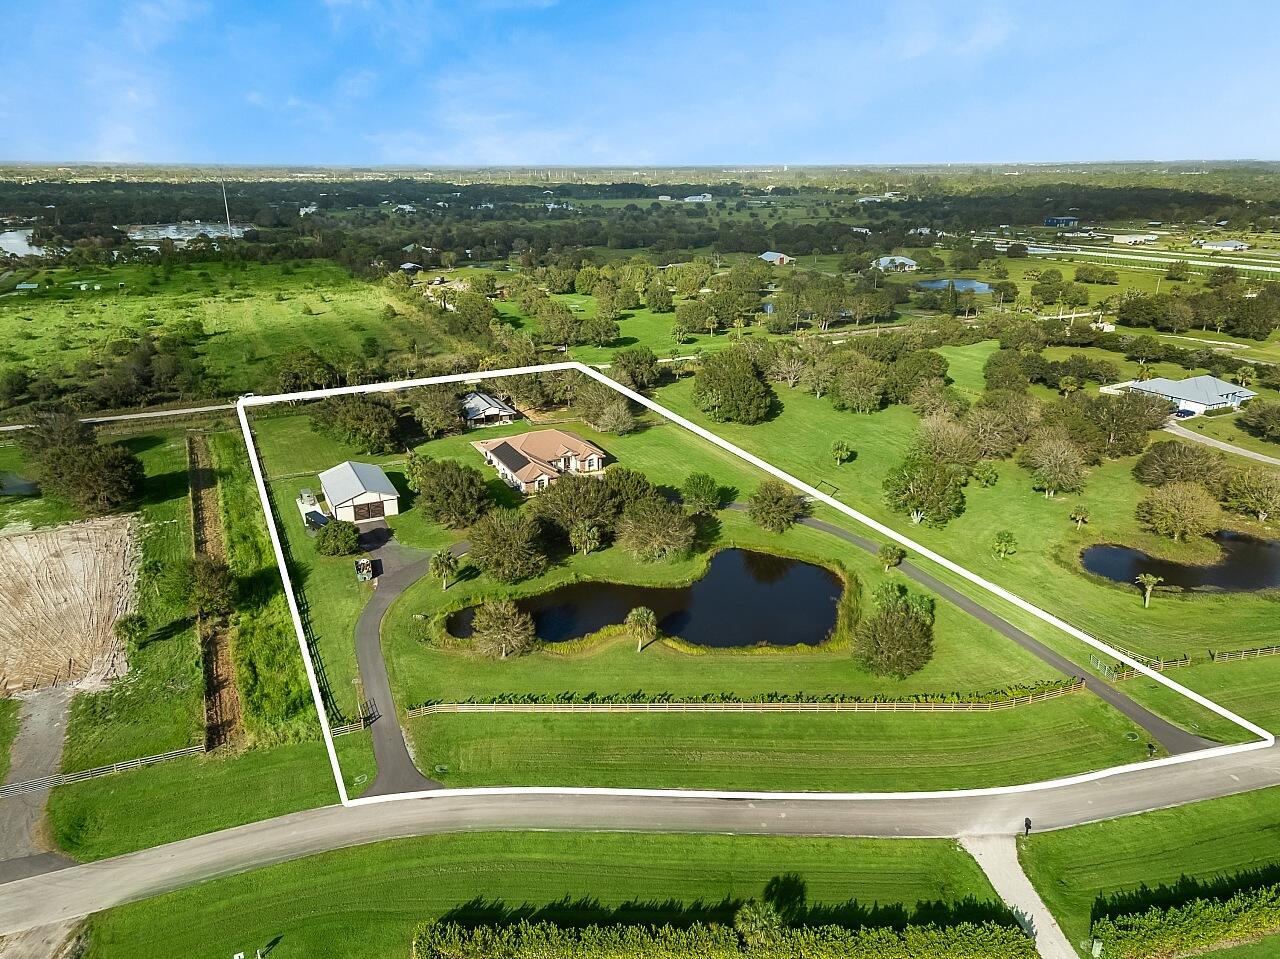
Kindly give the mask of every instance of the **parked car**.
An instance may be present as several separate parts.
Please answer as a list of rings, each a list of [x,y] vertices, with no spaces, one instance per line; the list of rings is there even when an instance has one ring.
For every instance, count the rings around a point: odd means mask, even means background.
[[[1185,409],[1180,409],[1173,414],[1175,418],[1181,419],[1185,419],[1193,417],[1197,414],[1194,411]]]

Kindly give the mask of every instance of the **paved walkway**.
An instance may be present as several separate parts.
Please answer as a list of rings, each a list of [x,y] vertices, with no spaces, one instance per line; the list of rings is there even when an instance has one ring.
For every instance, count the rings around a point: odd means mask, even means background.
[[[1078,959],[1078,955],[1054,918],[1026,876],[1019,861],[1015,836],[1010,834],[961,837],[961,844],[976,860],[1003,901],[1017,915],[1025,930],[1034,937],[1038,954],[1043,959]]]
[[[1273,457],[1215,439],[1196,432],[1177,424],[1169,424],[1164,427],[1165,431],[1181,438],[1217,449],[1232,454],[1248,458],[1271,465],[1280,466],[1280,458]]]
[[[65,686],[44,689],[22,695],[19,716],[19,731],[11,750],[11,763],[6,782],[10,784],[39,779],[59,772],[70,702],[74,691]],[[0,803],[0,881],[60,868],[70,861],[48,850],[41,838],[49,790],[45,789],[10,797]]]

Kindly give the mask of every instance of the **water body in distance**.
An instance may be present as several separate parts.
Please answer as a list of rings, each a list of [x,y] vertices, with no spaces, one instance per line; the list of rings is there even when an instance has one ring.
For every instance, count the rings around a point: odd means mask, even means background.
[[[1086,570],[1118,582],[1133,584],[1139,574],[1150,573],[1163,577],[1163,586],[1179,587],[1186,590],[1209,589],[1228,591],[1252,591],[1280,588],[1280,540],[1259,538],[1232,531],[1220,531],[1211,537],[1224,551],[1220,562],[1210,565],[1195,565],[1163,560],[1129,547],[1108,544],[1091,546],[1081,552],[1081,562]]]

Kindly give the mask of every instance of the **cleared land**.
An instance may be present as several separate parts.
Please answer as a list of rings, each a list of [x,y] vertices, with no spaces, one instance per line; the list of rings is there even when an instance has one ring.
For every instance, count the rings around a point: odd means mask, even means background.
[[[1274,883],[1280,866],[1280,789],[1271,789],[1055,832],[1036,834],[1020,842],[1020,856],[1028,875],[1073,942],[1080,943],[1088,936],[1094,908],[1141,912],[1150,904],[1170,905],[1235,888],[1248,888],[1261,882],[1254,870],[1266,870]],[[1124,897],[1107,902],[1106,897]]]
[[[113,632],[114,622],[134,608],[137,573],[137,523],[130,517],[107,517],[0,539],[0,581],[6,585],[0,593],[0,693],[16,691],[34,685],[74,682],[97,686],[119,677],[125,670],[125,655]]]
[[[572,924],[595,922],[655,923],[728,922],[741,901],[769,896],[799,904],[801,915],[816,923],[891,924],[999,916],[1003,909],[975,862],[949,841],[832,839],[563,833],[499,833],[418,838],[326,854],[229,878],[108,911],[90,920],[91,958],[214,955],[271,948],[272,958],[404,956],[415,925],[438,916],[488,921],[527,917]]]

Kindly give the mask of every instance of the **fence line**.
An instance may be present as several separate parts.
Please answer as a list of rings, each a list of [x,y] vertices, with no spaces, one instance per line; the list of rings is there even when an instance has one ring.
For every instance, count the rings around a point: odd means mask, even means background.
[[[1280,645],[1240,650],[1222,651],[1210,651],[1210,658],[1212,662],[1224,662],[1256,658],[1280,654]]]
[[[330,735],[336,737],[362,730],[366,728],[367,722],[363,718],[358,721],[337,726],[330,728]]]
[[[205,745],[196,745],[164,753],[125,761],[118,763],[70,773],[60,773],[24,782],[0,786],[0,799],[67,784],[131,769],[154,764],[172,759],[206,752]]]
[[[1174,660],[1152,660],[1147,663],[1148,667],[1159,672],[1163,672],[1168,669],[1190,666],[1193,660],[1185,653],[1181,658]],[[1137,670],[1130,668],[1108,673],[1108,678],[1114,681],[1125,681],[1140,675]]]
[[[993,702],[920,702],[900,701],[878,702],[723,702],[587,703],[441,703],[415,707],[406,711],[407,719],[439,714],[475,713],[647,713],[728,712],[788,713],[801,712],[883,712],[990,711],[1023,706],[1073,693],[1083,688],[1084,680],[1076,680],[1073,685]]]

